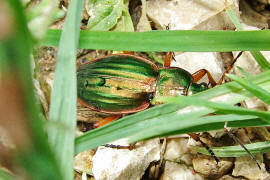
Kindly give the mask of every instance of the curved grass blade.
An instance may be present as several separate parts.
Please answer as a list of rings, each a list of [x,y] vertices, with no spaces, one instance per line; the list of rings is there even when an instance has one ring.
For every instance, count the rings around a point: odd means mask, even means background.
[[[219,112],[229,114],[249,115],[253,115],[258,117],[264,120],[270,124],[270,114],[269,112],[261,111],[250,109],[234,106],[222,103],[220,103],[212,102],[195,97],[189,96],[180,96],[176,98],[168,98],[166,102],[169,103],[174,103],[184,105],[186,106],[191,105],[202,107],[205,107],[212,108]]]
[[[200,52],[205,52],[216,51],[220,52],[233,51],[270,50],[270,30],[254,31],[207,31],[187,30],[182,31],[161,31],[139,32],[109,32],[87,31],[81,31],[80,34],[79,48],[90,49],[115,50],[119,50],[142,51],[146,52],[153,51],[177,51]],[[47,46],[58,46],[61,30],[49,30],[47,33],[45,38],[40,45]]]
[[[261,67],[263,71],[268,70],[270,69],[270,65],[266,59],[260,51],[256,51],[252,50],[253,51],[250,51],[252,55],[256,60],[257,62]]]
[[[270,65],[263,55],[262,54],[261,52],[252,50],[250,51],[253,56],[258,63],[264,71],[270,69]],[[242,26],[234,12],[230,6],[228,7],[227,8],[227,12],[232,21],[235,26],[237,30],[242,31],[244,30]]]
[[[63,128],[67,127],[66,130],[59,129],[58,126],[50,126],[48,135],[50,144],[54,151],[56,157],[59,163],[60,167],[65,179],[69,180],[73,179],[73,165],[74,143],[75,134],[74,133],[76,125],[76,105],[77,101],[76,76],[76,52],[78,43],[80,27],[80,23],[83,6],[83,0],[72,0],[69,6],[67,17],[61,37],[59,47],[57,62],[56,66],[54,84],[51,97],[50,115],[49,119],[53,122],[55,121],[59,124],[63,124]]]
[[[76,138],[75,143],[75,152],[77,153],[112,141],[124,137],[129,137],[130,142],[157,137],[177,134],[182,133],[202,131],[206,131],[224,127],[224,122],[231,120],[228,118],[223,120],[216,119],[214,122],[212,118],[207,124],[207,119],[204,126],[202,124],[201,117],[215,111],[213,108],[201,107],[194,109],[188,109],[178,104],[163,104],[123,118],[118,120],[103,127],[88,132],[81,136]],[[241,86],[234,82],[231,82],[194,95],[196,97],[203,99],[210,99],[217,102],[222,102],[225,96],[227,104],[235,104],[253,96],[248,91],[244,90]],[[268,71],[251,78],[252,82],[270,91],[270,71]],[[243,121],[228,122],[230,127],[255,126],[266,125],[267,123],[257,118],[255,119],[247,119]],[[231,118],[232,121],[236,119]]]
[[[247,156],[248,154],[242,147],[238,145],[239,146],[234,146],[216,147],[211,147],[216,156],[221,157],[234,157]],[[249,144],[245,144],[245,146],[252,154],[265,153],[270,151],[270,142],[268,141],[264,142],[261,142]],[[202,147],[196,147],[195,150],[200,153],[209,155],[208,151],[204,150],[206,149]]]
[[[251,93],[260,99],[267,104],[270,105],[270,93],[267,91],[258,86],[246,79],[241,78],[237,76],[230,74],[226,75],[233,80],[238,83],[246,89]]]

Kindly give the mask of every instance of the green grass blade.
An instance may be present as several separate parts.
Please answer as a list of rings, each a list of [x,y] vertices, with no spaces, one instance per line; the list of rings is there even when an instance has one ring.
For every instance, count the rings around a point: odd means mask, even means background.
[[[72,0],[69,6],[67,17],[61,37],[59,47],[57,62],[56,66],[54,84],[51,97],[50,116],[50,121],[54,122],[54,121],[58,122],[55,124],[63,124],[62,129],[58,128],[59,126],[54,127],[50,126],[48,135],[50,144],[54,151],[56,157],[58,161],[65,180],[73,179],[73,163],[75,127],[76,127],[76,104],[77,100],[76,81],[76,52],[78,43],[82,10],[83,4],[83,0]]]
[[[4,156],[11,157],[8,163],[15,166],[14,168],[16,171],[16,167],[20,167],[19,173],[24,173],[21,175],[31,179],[38,179],[42,180],[49,179],[55,180],[61,179],[61,174],[49,146],[45,132],[43,128],[43,123],[39,113],[41,113],[35,96],[30,66],[30,53],[33,42],[27,27],[27,23],[24,14],[24,9],[21,4],[21,1],[13,0],[3,2],[8,4],[7,11],[6,22],[12,22],[8,28],[4,38],[1,30],[0,37],[3,38],[0,44],[0,89],[2,89],[0,94],[1,98],[1,109],[0,126],[4,128],[17,148],[13,151],[5,151],[10,154]],[[13,86],[8,86],[5,82],[9,82],[13,84]],[[3,150],[8,150],[3,146],[2,146]],[[4,98],[8,96],[8,100]]]
[[[240,71],[242,74],[243,75],[247,78],[250,78],[252,76],[241,67],[237,66],[237,67]],[[226,73],[226,75],[227,75],[227,74]]]
[[[224,127],[224,122],[229,121],[228,118],[221,122],[217,119],[208,123],[201,127],[201,117],[215,111],[213,108],[202,107],[191,109],[181,109],[181,105],[171,104],[163,104],[123,118],[116,121],[105,126],[86,133],[82,136],[76,138],[75,143],[75,152],[78,153],[84,150],[90,149],[123,137],[129,137],[130,141],[135,141],[159,136],[172,135],[177,133],[196,132],[199,130],[204,131],[211,130]],[[210,100],[218,102],[222,102],[222,98],[226,97],[226,102],[230,104],[234,104],[242,101],[248,98],[252,97],[252,95],[235,82],[231,82],[194,95],[194,97]],[[251,81],[267,90],[270,90],[270,70],[261,74],[251,78]],[[246,119],[246,121],[241,121],[241,120],[229,123],[229,126],[238,127],[236,126],[242,127],[242,125],[249,126],[268,125],[264,121],[257,119],[254,120]],[[195,123],[196,123],[189,127],[189,123]],[[194,128],[197,124],[198,130]]]
[[[230,74],[227,75],[227,76],[238,83],[246,89],[251,93],[260,99],[267,104],[270,105],[270,93],[256,85],[245,79],[240,78],[240,77]]]
[[[1,169],[0,170],[0,179],[3,180],[15,180],[16,178],[10,174],[5,171]]]
[[[211,147],[211,148],[217,157],[233,157],[246,156],[249,154],[240,146],[228,146],[224,147]],[[264,142],[261,142],[249,144],[246,144],[245,146],[252,154],[265,153],[270,151],[270,142],[268,141]],[[209,155],[208,151],[203,147],[195,147],[196,151],[201,153]]]
[[[231,20],[235,26],[237,30],[241,31],[244,30],[239,20],[238,19],[238,18],[231,7],[232,6],[228,6],[226,10],[227,10],[227,14],[228,14]]]
[[[253,56],[260,66],[261,66],[262,70],[268,70],[270,69],[270,65],[262,54],[261,52],[253,50],[250,51]],[[227,12],[229,16],[234,24],[237,30],[242,31],[244,30],[242,26],[234,12],[230,6],[227,8]]]
[[[211,117],[205,118],[201,116],[211,112],[219,111],[217,112],[229,113],[241,115],[240,117],[245,118],[245,115],[249,116],[250,115],[254,115],[259,117],[266,121],[268,126],[270,124],[269,121],[270,113],[259,111],[251,110],[243,108],[239,108],[229,105],[219,103],[215,103],[203,100],[199,98],[190,97],[186,97],[182,96],[185,98],[176,98],[181,101],[179,104],[184,105],[193,105],[197,107],[190,107],[185,108],[181,111],[177,111],[179,113],[168,116],[169,120],[157,121],[153,124],[147,129],[143,129],[134,134],[130,138],[131,142],[147,138],[163,135],[174,132],[174,134],[181,133],[186,133],[186,129],[191,128],[194,126],[209,124],[219,122],[223,123],[223,127],[226,121],[227,120],[219,117]],[[235,119],[233,118],[228,121],[235,121]],[[193,129],[197,132],[199,130]]]
[[[252,55],[256,60],[261,67],[263,71],[268,70],[270,69],[270,65],[266,59],[262,54],[262,53],[258,51],[252,51],[254,50],[250,51]]]
[[[189,30],[187,31],[161,31],[139,32],[109,32],[87,31],[81,31],[80,34],[79,48],[90,49],[117,50],[144,51],[144,52],[155,51],[180,51],[199,52],[216,51],[223,52],[227,51],[258,50],[270,50],[270,30],[254,31],[205,31]],[[58,46],[61,30],[49,30],[46,35],[44,41],[42,41],[40,45],[47,46]]]
[[[219,112],[229,114],[229,113],[233,114],[246,115],[252,115],[257,116],[262,119],[269,123],[270,126],[270,113],[263,111],[261,111],[250,109],[234,106],[222,103],[218,103],[212,102],[198,98],[190,96],[180,96],[176,98],[168,98],[167,101],[169,103],[174,103],[179,104],[183,106],[187,106],[192,105],[201,107],[205,107],[212,108]]]

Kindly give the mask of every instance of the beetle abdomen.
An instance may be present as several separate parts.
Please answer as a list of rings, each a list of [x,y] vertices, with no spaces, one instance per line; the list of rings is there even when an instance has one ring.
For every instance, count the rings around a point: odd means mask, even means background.
[[[77,71],[78,81],[77,85],[79,102],[88,107],[99,111],[111,113],[127,113],[136,112],[144,109],[149,106],[149,100],[147,94],[153,92],[153,88],[158,72],[156,65],[145,59],[136,56],[119,54],[120,55],[113,55],[94,60],[85,64]]]

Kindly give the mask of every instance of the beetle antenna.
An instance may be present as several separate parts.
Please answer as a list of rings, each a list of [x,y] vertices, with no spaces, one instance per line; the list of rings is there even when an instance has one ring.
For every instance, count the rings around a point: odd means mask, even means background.
[[[176,53],[172,52],[172,59],[176,62],[175,54]]]
[[[226,74],[230,72],[229,71],[233,68],[233,66],[240,56],[242,55],[243,51],[239,52],[237,56],[235,57],[237,58],[234,58],[232,63],[227,67],[225,71],[222,75],[220,79],[217,84],[219,85],[222,84],[222,83],[224,79]]]
[[[224,131],[226,133],[236,142],[243,148],[256,163],[259,169],[261,170],[261,166],[260,166],[258,161],[254,155],[250,152],[240,140],[240,139],[236,137],[233,133],[228,130],[226,126],[227,126],[227,122],[225,122]]]
[[[214,153],[212,149],[205,143],[201,140],[199,136],[193,133],[188,133],[189,136],[196,141],[201,143],[202,145],[208,152],[215,160],[218,165],[219,160],[215,154]]]

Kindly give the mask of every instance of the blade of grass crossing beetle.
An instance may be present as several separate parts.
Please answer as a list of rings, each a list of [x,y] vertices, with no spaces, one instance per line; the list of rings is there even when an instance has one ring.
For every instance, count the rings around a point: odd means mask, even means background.
[[[260,99],[267,104],[270,105],[270,93],[267,91],[258,86],[251,82],[247,79],[244,79],[234,75],[230,74],[227,75],[227,76],[238,83],[246,89],[251,93]]]
[[[50,116],[50,121],[57,121],[56,125],[57,124],[62,124],[63,127],[59,128],[59,126],[50,126],[48,135],[49,137],[49,141],[55,153],[56,158],[57,158],[62,172],[64,176],[64,179],[69,180],[73,179],[73,165],[74,143],[75,134],[76,118],[76,104],[77,100],[76,81],[76,52],[78,44],[82,10],[83,4],[83,0],[72,0],[69,5],[68,11],[65,24],[62,32],[59,47],[57,62],[56,66],[54,84],[51,97]]]
[[[153,113],[166,110],[166,109],[169,104],[163,104],[165,105],[155,107],[131,116],[126,117],[117,122],[108,125],[95,131],[91,131],[80,137],[76,138],[76,153],[85,148],[91,146],[96,146],[92,143],[95,141],[99,145],[122,137],[126,137],[133,133],[134,135],[134,131],[138,132],[139,131],[145,130],[144,133],[147,133],[154,125],[158,126],[157,123],[160,122],[164,128],[164,123],[167,124],[166,127],[170,126],[170,123],[175,120],[180,124],[182,123],[183,117],[179,117],[178,113],[176,112],[178,108],[176,106],[173,112],[168,112],[164,115],[165,114],[156,114],[156,116],[150,117],[146,114],[153,114]],[[210,95],[219,95],[213,91],[220,89],[222,91],[224,86],[230,86],[237,83],[228,83],[230,84],[225,84],[219,87],[208,90],[209,91],[211,90]],[[124,125],[132,120],[135,120],[130,124],[130,126],[134,125],[137,130],[130,129],[132,128]],[[242,101],[244,99],[249,97],[247,96],[242,96],[238,99],[233,99],[236,101],[231,102],[232,104],[238,101]],[[201,108],[201,116],[213,111],[208,111],[203,113]],[[195,114],[192,113],[184,117],[189,118]],[[205,96],[210,93],[204,92],[201,97]],[[119,126],[115,127],[119,123],[123,123],[123,127]],[[101,134],[106,131],[109,134]],[[265,79],[264,75],[260,78]],[[161,133],[157,131],[153,133]],[[170,115],[169,114],[175,112],[175,113]],[[86,142],[89,141],[89,144]],[[260,79],[256,79],[257,81]],[[127,128],[127,130],[124,129]],[[210,97],[212,96],[207,96]]]
[[[172,100],[167,101],[171,103],[176,103],[184,106],[189,105],[187,108],[179,110],[178,113],[172,114],[169,118],[169,120],[165,120],[158,122],[157,120],[154,125],[151,125],[151,128],[138,131],[138,132],[130,137],[130,142],[133,142],[142,139],[153,137],[160,135],[168,134],[170,132],[180,131],[181,129],[188,128],[198,125],[203,124],[203,120],[207,120],[205,123],[210,123],[209,118],[202,118],[201,116],[206,114],[207,110],[209,110],[208,113],[217,111],[228,114],[235,114],[242,115],[245,120],[244,115],[253,115],[259,117],[265,121],[266,121],[269,126],[270,122],[269,120],[270,116],[270,113],[262,111],[251,110],[243,108],[237,107],[222,103],[217,103],[211,102],[198,98],[192,97],[180,96],[176,98],[168,98]],[[216,117],[212,117],[212,122],[216,122],[213,119]],[[197,117],[194,117],[194,113],[198,115]],[[210,111],[211,109],[215,109],[214,111]],[[189,107],[189,112],[188,110]],[[224,119],[219,119],[222,120]]]
[[[266,121],[267,124],[269,124],[270,113],[262,111],[251,110],[243,108],[232,106],[227,103],[234,104],[238,101],[239,102],[245,99],[244,95],[244,92],[238,93],[236,94],[241,96],[237,97],[233,96],[225,98],[227,104],[211,102],[207,101],[197,97],[204,97],[203,94],[207,94],[207,91],[203,92],[196,95],[198,96],[191,96],[187,97],[185,96],[171,97],[166,99],[168,100],[163,102],[175,103],[181,106],[193,105],[189,108],[193,108],[193,110],[188,109],[191,113],[184,114],[188,111],[186,109],[182,109],[170,117],[170,120],[163,120],[162,122],[156,121],[154,127],[149,128],[149,130],[142,130],[142,129],[135,134],[130,138],[130,142],[132,142],[146,138],[154,137],[159,134],[163,134],[175,131],[179,131],[183,126],[184,120],[192,121],[196,121],[192,116],[198,111],[197,113],[203,113],[207,108],[208,110],[213,109],[215,110],[210,112],[218,111],[224,113],[230,113],[242,115],[254,115],[259,117]],[[213,97],[212,100],[216,101],[220,101],[220,97],[215,99]],[[228,86],[230,84],[225,84],[221,86]],[[209,91],[213,91],[215,88],[208,90]],[[268,81],[268,90],[270,87]],[[200,120],[195,122],[200,123]],[[200,115],[206,115],[205,113]],[[185,119],[183,120],[177,120],[179,119]],[[248,93],[247,90],[245,93]],[[179,124],[176,122],[179,121]],[[178,116],[178,118],[174,119]],[[179,130],[176,129],[179,128]]]
[[[193,118],[185,118],[182,116],[176,114],[176,113],[172,114],[171,119],[168,120],[164,119],[164,123],[160,122],[156,122],[156,125],[151,126],[148,132],[145,128],[129,137],[129,143],[135,142],[139,140],[150,139],[150,138],[174,135],[186,133],[197,132],[201,132],[220,129],[224,128],[225,122],[228,122],[228,127],[242,127],[244,123],[246,127],[253,126],[257,126],[258,124],[262,125],[266,125],[268,124],[254,116],[244,115],[221,115],[209,116]],[[249,122],[245,124],[244,122]]]
[[[221,157],[235,157],[246,156],[249,154],[240,146],[227,146],[223,147],[211,147],[216,156]],[[270,151],[270,142],[268,141],[264,142],[257,142],[259,143],[246,144],[245,147],[253,154],[261,153],[265,153]],[[202,147],[196,147],[195,150],[200,153],[209,155],[209,153]]]
[[[270,50],[270,30],[254,31],[210,31],[188,30],[166,31],[133,32],[125,32],[85,31],[81,30],[80,35],[79,48],[90,49],[117,50],[144,51],[142,52],[157,51],[175,51],[198,52],[205,52],[216,51],[220,52],[249,50]],[[59,30],[49,30],[46,34],[44,41],[42,41],[40,45],[47,46],[58,46],[59,39],[61,31]]]
[[[266,59],[262,54],[261,52],[252,50],[250,51],[253,56],[258,63],[264,71],[270,69],[270,65]],[[242,31],[244,30],[242,26],[234,12],[230,6],[228,7],[227,8],[227,12],[229,16],[234,24],[237,30]]]
[[[176,98],[168,98],[168,101],[166,102],[173,103],[184,105],[191,105],[205,107],[212,108],[216,110],[223,112],[221,113],[226,113],[248,115],[253,115],[259,117],[264,120],[270,124],[270,113],[268,112],[255,110],[251,109],[243,108],[226,104],[222,103],[211,102],[209,101],[194,97],[190,96],[191,97],[185,96],[180,96]]]
[[[164,128],[174,128],[170,126],[175,120],[180,126],[184,118],[180,111],[185,111],[185,109],[179,109],[182,107],[180,105],[166,104],[162,104],[164,105],[157,106],[135,114],[130,116],[125,117],[115,122],[109,124],[105,126],[92,131],[90,131],[79,137],[77,137],[75,142],[76,146],[76,153],[107,143],[120,138],[131,136],[139,132],[143,132],[140,138],[136,138],[136,136],[129,141],[145,139],[145,138],[161,135],[164,133],[167,135],[178,130],[179,127],[165,132]],[[244,90],[241,86],[234,82],[230,82],[222,85],[197,94],[194,96],[203,99],[213,99],[213,101],[220,101],[222,95],[223,96],[230,100],[228,103],[233,104],[240,102],[248,98],[252,97],[252,94]],[[268,71],[251,78],[252,82],[260,86],[263,86],[266,90],[270,90],[270,71]],[[193,111],[186,112],[185,117],[189,120],[185,123],[192,122],[194,119],[200,126],[200,121],[196,121],[199,117],[215,111],[213,109],[204,107],[200,107],[198,114],[194,115]],[[163,129],[161,128],[162,133],[158,131],[154,131],[149,133],[153,127],[164,127]],[[252,125],[256,125],[260,124],[258,120]],[[189,119],[187,118],[193,117],[193,119]],[[240,126],[242,124],[234,124]],[[204,129],[207,130],[207,127]]]
[[[259,127],[268,125],[266,122],[258,118],[250,119],[248,118],[246,119],[240,115],[238,116],[243,120],[231,119],[231,117],[228,117],[228,119],[216,119],[219,118],[221,116],[230,116],[228,115],[220,115],[216,117],[213,117],[211,122],[201,124],[202,125],[197,125],[200,123],[201,123],[201,117],[191,120],[194,121],[198,124],[190,127],[183,128],[185,127],[180,127],[178,130],[174,131],[170,131],[170,132],[166,134],[167,133],[162,134],[159,136],[158,137],[162,136],[167,136],[181,134],[198,132],[202,132],[216,130],[220,130],[224,128],[224,125],[226,121],[228,126],[233,128],[233,127],[237,128],[246,127]]]

